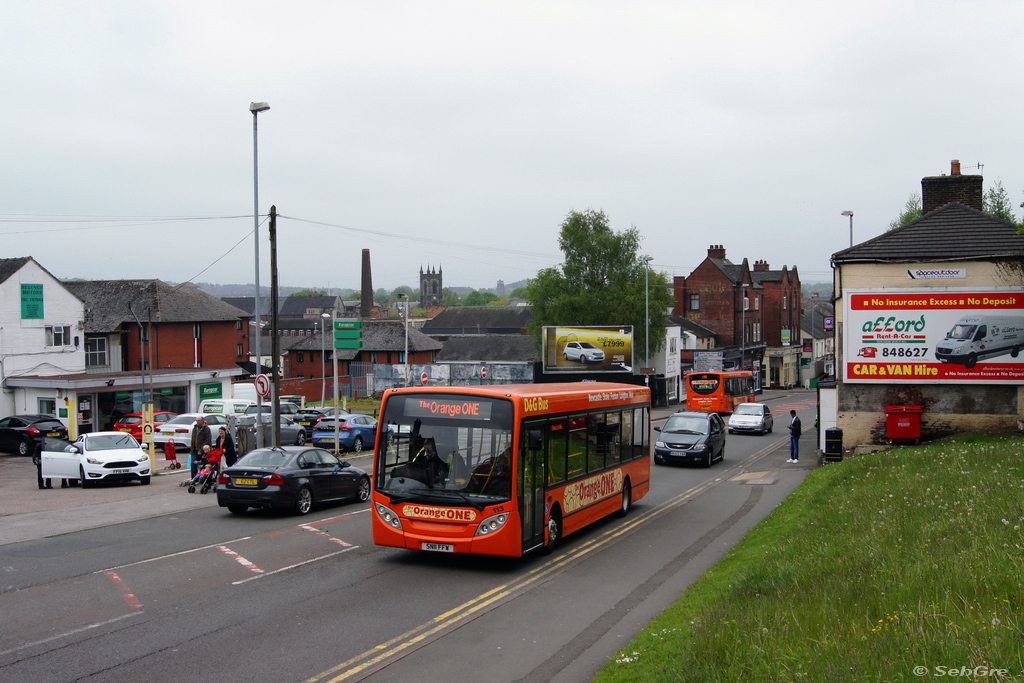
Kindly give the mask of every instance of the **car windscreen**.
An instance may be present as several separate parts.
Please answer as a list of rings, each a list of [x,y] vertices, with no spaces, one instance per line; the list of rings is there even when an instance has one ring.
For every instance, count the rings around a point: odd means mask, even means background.
[[[760,416],[762,413],[762,407],[756,404],[745,403],[737,406],[734,411],[734,414],[743,415],[756,415]]]
[[[171,419],[164,423],[166,425],[187,424],[191,424],[195,422],[196,418],[192,416],[179,415]]]
[[[699,434],[703,435],[708,433],[708,419],[703,416],[671,416],[662,429],[663,433],[684,433]]]
[[[268,449],[262,449],[253,451],[241,458],[233,467],[237,468],[242,467],[252,467],[275,468],[281,467],[285,465],[291,457],[291,454],[285,452]]]
[[[139,449],[138,443],[129,433],[120,433],[116,435],[101,434],[97,435],[86,435],[84,440],[85,450],[90,451],[130,449]]]

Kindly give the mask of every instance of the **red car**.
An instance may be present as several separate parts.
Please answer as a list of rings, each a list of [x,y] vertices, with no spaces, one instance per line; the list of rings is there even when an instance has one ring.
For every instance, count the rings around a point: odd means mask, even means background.
[[[114,431],[128,432],[138,441],[142,444],[143,438],[142,430],[143,418],[143,413],[133,413],[122,416],[113,426]],[[166,411],[154,411],[154,428],[177,416],[177,413]]]

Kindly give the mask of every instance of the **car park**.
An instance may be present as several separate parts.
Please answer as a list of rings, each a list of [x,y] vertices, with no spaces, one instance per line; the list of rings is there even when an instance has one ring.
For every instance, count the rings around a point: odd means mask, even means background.
[[[725,423],[716,412],[682,411],[674,414],[667,419],[664,425],[653,427],[659,433],[655,440],[654,459],[656,464],[695,462],[710,467],[715,460],[724,460],[726,437]]]
[[[41,469],[43,478],[81,479],[83,488],[88,488],[102,482],[120,482],[137,480],[145,486],[151,483],[151,469],[149,456],[131,434],[119,431],[103,431],[83,434],[70,445],[59,448],[65,441],[57,439],[47,439],[41,452]]]
[[[370,480],[366,472],[322,449],[308,447],[288,446],[253,450],[219,475],[216,491],[219,505],[236,514],[244,513],[248,508],[267,508],[291,510],[299,514],[306,514],[317,504],[348,499],[366,501],[370,494]]]
[[[264,402],[261,406],[251,405],[246,408],[244,414],[250,416],[256,415],[258,408],[262,414],[272,414],[273,406]],[[279,403],[279,414],[293,417],[298,414],[300,407],[292,403]]]
[[[0,451],[26,456],[30,455],[35,451],[38,439],[46,437],[68,439],[68,431],[64,424],[53,415],[43,414],[29,414],[25,415],[15,415],[0,419]]]
[[[377,420],[371,416],[356,414],[349,414],[343,416],[322,418],[314,429],[311,440],[314,445],[333,448],[336,428],[334,423],[338,422],[338,444],[340,448],[349,451],[360,452],[367,448],[373,448],[376,440]]]
[[[163,447],[169,441],[174,441],[176,449],[187,450],[191,443],[191,434],[199,415],[203,416],[211,430],[211,437],[215,440],[220,427],[229,427],[226,416],[218,414],[185,413],[173,418],[162,425],[159,430],[155,430],[153,439],[155,447]]]
[[[732,434],[738,432],[748,432],[762,435],[773,432],[773,418],[770,408],[764,403],[738,403],[728,421],[728,432]]]
[[[598,348],[591,343],[586,341],[571,341],[565,344],[563,351],[563,357],[565,361],[574,360],[585,364],[589,362],[594,363],[600,363],[604,362],[605,356],[604,351]]]
[[[141,442],[143,439],[143,430],[144,418],[143,413],[130,413],[118,419],[116,423],[112,426],[113,431],[120,431],[130,433],[136,440]],[[162,424],[177,416],[177,413],[166,411],[154,411],[153,416],[154,435]]]
[[[293,418],[296,423],[301,425],[311,433],[317,423],[325,414],[325,409],[315,408],[301,408]]]

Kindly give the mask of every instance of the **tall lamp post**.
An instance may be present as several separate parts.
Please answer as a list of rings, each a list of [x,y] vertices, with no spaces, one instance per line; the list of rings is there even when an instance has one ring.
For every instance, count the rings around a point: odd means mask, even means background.
[[[262,365],[261,360],[261,338],[262,334],[261,317],[259,237],[258,180],[258,144],[257,125],[258,113],[269,110],[269,104],[265,102],[251,102],[249,109],[253,116],[254,217],[255,271],[255,293],[254,314],[256,325],[256,332],[254,349],[256,358],[256,375],[261,374]],[[259,424],[262,413],[262,398],[257,392],[257,424]],[[256,428],[256,447],[260,448],[263,444],[262,428]]]
[[[650,320],[649,313],[649,263],[653,260],[652,256],[646,255],[641,258],[644,263],[645,273],[645,368],[650,366],[649,354],[650,350],[649,337],[649,324]],[[649,374],[645,374],[645,384],[649,384]]]
[[[848,216],[849,218],[850,247],[854,246],[853,245],[853,218],[854,214],[853,211],[848,210],[840,212],[842,216]]]
[[[325,364],[325,344],[327,320],[331,318],[331,315],[326,313],[321,313],[321,319],[319,323],[321,331],[321,371],[322,381],[321,406],[325,406],[325,389],[326,385]],[[332,336],[333,334],[333,325],[332,327]]]
[[[745,352],[745,339],[746,335],[745,324],[745,314],[748,304],[747,288],[749,287],[749,283],[743,283],[741,290],[741,347],[740,370],[744,370]]]
[[[404,358],[405,362],[404,375],[404,386],[408,388],[409,382],[409,359],[408,355],[409,351],[408,344],[409,306],[409,298],[407,294],[401,293],[398,296],[403,299],[405,304],[404,325],[405,341]]]

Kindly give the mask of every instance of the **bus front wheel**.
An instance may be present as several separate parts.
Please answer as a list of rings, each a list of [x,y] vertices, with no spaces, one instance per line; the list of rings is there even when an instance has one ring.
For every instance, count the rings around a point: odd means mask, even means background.
[[[562,532],[561,515],[559,510],[556,506],[551,512],[547,526],[548,537],[548,541],[543,550],[544,555],[550,554],[555,548],[560,541]]]

